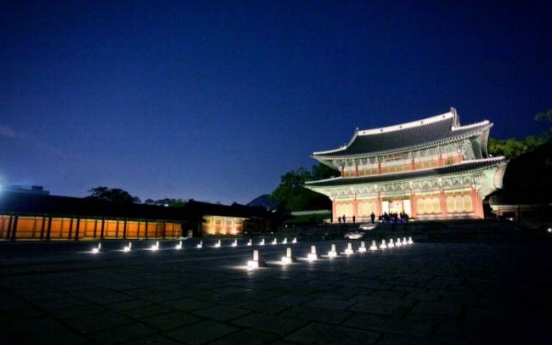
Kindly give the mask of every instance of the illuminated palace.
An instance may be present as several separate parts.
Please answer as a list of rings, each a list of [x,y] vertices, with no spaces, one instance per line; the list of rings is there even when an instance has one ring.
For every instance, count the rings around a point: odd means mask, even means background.
[[[337,149],[313,153],[313,158],[324,164],[340,171],[341,176],[329,179],[307,182],[305,187],[326,195],[332,200],[333,222],[344,215],[347,220],[367,221],[372,213],[376,215],[406,212],[410,218],[426,219],[484,218],[483,199],[492,192],[502,187],[502,180],[507,162],[504,157],[490,157],[487,150],[487,144],[492,123],[487,121],[461,126],[456,110],[452,107],[449,112],[421,120],[388,127],[366,130],[357,130],[348,144]]]

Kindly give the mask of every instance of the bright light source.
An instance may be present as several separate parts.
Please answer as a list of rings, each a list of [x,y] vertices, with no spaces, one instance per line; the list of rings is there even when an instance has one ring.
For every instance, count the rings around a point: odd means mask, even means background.
[[[288,264],[292,263],[292,258],[285,256],[281,258],[283,259],[281,260],[283,264]]]
[[[101,247],[101,243],[98,243],[98,246],[92,249],[91,252],[92,254],[96,254],[100,252]]]
[[[258,261],[250,260],[249,260],[247,264],[248,267],[251,268],[259,268],[259,263]]]

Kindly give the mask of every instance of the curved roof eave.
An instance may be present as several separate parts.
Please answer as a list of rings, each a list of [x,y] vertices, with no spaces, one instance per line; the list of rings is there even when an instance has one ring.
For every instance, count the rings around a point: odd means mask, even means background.
[[[421,178],[432,175],[446,176],[456,174],[460,171],[474,171],[486,169],[492,166],[503,164],[507,164],[508,161],[502,156],[489,158],[486,159],[467,160],[457,164],[443,167],[422,169],[413,171],[392,173],[388,174],[357,177],[351,177],[347,178],[339,177],[328,179],[313,181],[309,181],[305,183],[305,187],[336,187],[353,184],[363,184],[378,183],[390,181],[403,181]]]
[[[341,160],[346,159],[353,159],[373,157],[394,153],[398,151],[403,152],[423,149],[443,143],[448,143],[478,135],[479,135],[487,129],[491,127],[493,124],[487,121],[484,123],[480,123],[481,127],[475,127],[477,130],[466,132],[456,136],[447,137],[436,141],[427,142],[402,148],[371,152],[361,154],[343,155],[338,155],[334,156],[330,155],[318,155],[318,153],[313,153],[312,158],[319,160],[319,161],[339,159]],[[346,147],[337,150],[325,151],[334,153],[340,151],[346,150]]]

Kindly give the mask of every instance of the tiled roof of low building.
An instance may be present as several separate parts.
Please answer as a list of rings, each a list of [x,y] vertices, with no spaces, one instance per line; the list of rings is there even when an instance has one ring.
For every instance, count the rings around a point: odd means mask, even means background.
[[[129,203],[119,203],[100,200],[92,198],[81,198],[40,194],[24,193],[8,191],[3,191],[0,196],[0,213],[13,213],[25,215],[40,215],[67,216],[95,217],[116,218],[141,219],[155,219],[177,221],[183,221],[189,219],[188,215],[184,213],[182,208]]]
[[[452,138],[460,137],[467,134],[480,132],[492,126],[488,121],[484,121],[470,125],[464,126],[460,126],[459,120],[455,110],[451,109],[448,113],[404,124],[376,129],[357,131],[351,140],[349,144],[337,149],[326,151],[314,152],[314,158],[341,158],[350,156],[361,155],[369,153],[390,152],[437,142]]]

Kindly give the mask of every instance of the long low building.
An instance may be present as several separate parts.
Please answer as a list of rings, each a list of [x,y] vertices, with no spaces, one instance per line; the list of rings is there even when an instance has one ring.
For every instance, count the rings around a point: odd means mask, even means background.
[[[305,187],[328,196],[332,201],[334,223],[341,219],[364,221],[369,220],[372,214],[378,216],[385,214],[407,214],[412,218],[429,220],[436,219],[484,218],[483,199],[492,192],[502,187],[502,179],[507,163],[505,157],[490,157],[487,148],[488,137],[492,123],[485,121],[465,126],[461,125],[456,110],[452,108],[447,113],[412,122],[377,129],[357,130],[348,144],[337,149],[313,153],[313,158],[326,165],[340,171],[340,177],[307,182]]]
[[[261,207],[252,207],[235,204],[230,206],[198,202],[191,200],[182,207],[168,207],[152,205],[116,203],[88,198],[80,198],[34,193],[3,191],[0,195],[0,239],[7,240],[72,240],[95,239],[164,239],[179,238],[185,236],[241,236],[246,228],[255,231],[268,229],[270,213]]]

